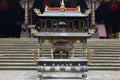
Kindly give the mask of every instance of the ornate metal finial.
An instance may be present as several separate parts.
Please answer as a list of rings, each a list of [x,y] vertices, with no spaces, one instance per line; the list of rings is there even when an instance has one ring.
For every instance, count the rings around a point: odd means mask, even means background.
[[[65,7],[64,0],[62,0],[60,9],[62,12],[65,11]]]
[[[62,0],[61,5],[61,6],[65,6],[64,1],[65,0]]]
[[[46,12],[47,10],[48,12],[49,8],[46,4],[45,9]]]
[[[78,13],[79,12],[81,11],[81,7],[79,5],[77,8]]]
[[[86,15],[87,14],[90,14],[92,12],[90,11],[92,10],[89,9],[85,10]]]
[[[42,14],[41,13],[39,9],[36,8],[32,10],[34,10],[34,11],[38,16]]]

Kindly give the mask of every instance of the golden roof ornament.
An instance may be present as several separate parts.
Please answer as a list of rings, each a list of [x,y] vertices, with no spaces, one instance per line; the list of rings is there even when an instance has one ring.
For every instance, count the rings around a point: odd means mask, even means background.
[[[62,5],[65,6],[64,1],[65,0],[62,0],[61,5],[62,7]]]
[[[41,15],[41,11],[38,9],[36,8],[32,10],[34,10],[34,11],[37,15]]]
[[[77,8],[78,13],[79,12],[81,11],[81,7],[79,5]]]
[[[86,14],[90,14],[91,12],[91,10],[89,9],[85,11]]]
[[[62,0],[60,9],[62,12],[65,11],[65,7],[64,0]]]
[[[49,8],[46,4],[45,9],[46,12],[47,10],[48,12]]]

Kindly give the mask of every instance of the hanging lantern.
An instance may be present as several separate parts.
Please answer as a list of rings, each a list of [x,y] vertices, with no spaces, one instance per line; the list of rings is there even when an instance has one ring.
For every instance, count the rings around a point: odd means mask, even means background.
[[[112,2],[110,6],[110,10],[113,11],[117,11],[118,9],[118,2]]]

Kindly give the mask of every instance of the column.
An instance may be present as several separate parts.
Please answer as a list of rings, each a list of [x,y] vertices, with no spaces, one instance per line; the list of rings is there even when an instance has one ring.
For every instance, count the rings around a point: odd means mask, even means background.
[[[95,1],[93,1],[92,4],[92,25],[95,25]]]
[[[25,0],[25,24],[29,24],[29,0]]]

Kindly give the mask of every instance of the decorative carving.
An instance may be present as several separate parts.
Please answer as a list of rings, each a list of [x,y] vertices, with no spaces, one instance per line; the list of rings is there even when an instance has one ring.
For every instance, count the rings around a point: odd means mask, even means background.
[[[75,67],[77,68],[74,70],[79,71],[81,70],[80,67]]]
[[[40,10],[35,8],[34,11],[39,17],[41,14]]]
[[[48,67],[44,67],[45,72],[46,71],[50,71],[51,70],[49,66]]]
[[[85,11],[86,14],[90,14],[91,10],[89,9]]]
[[[67,67],[66,66],[65,71],[71,71],[71,67]]]
[[[94,50],[89,50],[87,49],[89,48],[85,47],[84,52],[85,56],[86,54],[89,61],[88,60],[88,64],[90,64],[92,59],[91,57],[94,52]]]
[[[57,72],[60,72],[60,67],[55,67],[55,71]]]

